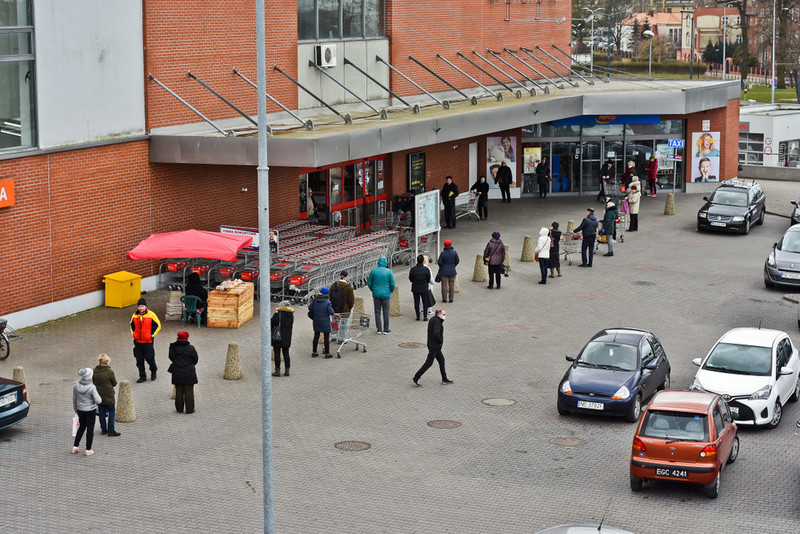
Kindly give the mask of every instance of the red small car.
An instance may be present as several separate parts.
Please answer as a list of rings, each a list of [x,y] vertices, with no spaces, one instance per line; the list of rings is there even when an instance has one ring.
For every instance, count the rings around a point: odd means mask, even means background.
[[[732,463],[736,460],[739,450],[738,430],[726,402],[719,395],[695,391],[676,391],[666,390],[656,394],[646,408],[633,438],[630,468],[630,483],[632,491],[640,491],[644,481],[655,479],[700,484],[704,485],[707,496],[715,499],[718,495],[721,475],[724,465]]]

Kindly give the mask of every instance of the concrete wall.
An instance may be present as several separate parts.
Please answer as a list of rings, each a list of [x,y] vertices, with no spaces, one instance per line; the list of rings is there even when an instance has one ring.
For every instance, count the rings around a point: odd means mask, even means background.
[[[795,181],[800,182],[800,168],[782,167],[772,167],[756,165],[744,165],[738,175],[741,179],[764,180]]]

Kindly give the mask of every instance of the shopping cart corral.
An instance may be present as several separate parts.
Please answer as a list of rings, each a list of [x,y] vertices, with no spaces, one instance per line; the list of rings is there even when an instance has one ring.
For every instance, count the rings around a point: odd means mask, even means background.
[[[361,346],[362,352],[366,353],[366,344],[357,339],[370,331],[370,315],[359,312],[344,313],[334,314],[331,318],[332,336],[333,340],[338,341],[340,345],[337,351],[337,358],[341,358],[341,349],[348,343],[354,343],[356,352]]]

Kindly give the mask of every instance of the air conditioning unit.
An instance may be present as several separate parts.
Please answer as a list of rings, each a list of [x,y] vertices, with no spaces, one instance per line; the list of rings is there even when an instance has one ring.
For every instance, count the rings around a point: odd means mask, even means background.
[[[316,63],[319,67],[328,68],[336,66],[336,44],[320,44],[316,46]]]

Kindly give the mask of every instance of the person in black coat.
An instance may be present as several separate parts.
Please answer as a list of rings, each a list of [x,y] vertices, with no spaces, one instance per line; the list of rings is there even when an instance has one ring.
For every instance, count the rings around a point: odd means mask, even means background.
[[[485,175],[481,175],[478,180],[470,189],[473,192],[477,195],[477,214],[480,220],[486,220],[488,217],[488,199],[489,185],[486,181]]]
[[[455,204],[456,200],[459,194],[458,186],[454,182],[452,176],[446,176],[446,182],[441,191],[441,195],[445,213],[444,217],[447,228],[456,228]]]
[[[510,203],[511,199],[510,192],[510,186],[513,181],[513,176],[511,170],[507,165],[506,161],[502,161],[500,166],[497,170],[495,178],[495,183],[497,183],[501,191],[502,201],[505,202]]]
[[[594,251],[594,243],[596,238],[598,222],[594,214],[595,210],[592,208],[587,208],[587,215],[577,227],[573,229],[573,233],[582,233],[582,243],[581,248],[582,262],[578,267],[592,267]]]
[[[294,309],[290,304],[288,300],[284,300],[279,303],[278,308],[271,318],[271,327],[273,330],[276,326],[280,325],[281,340],[272,340],[273,355],[275,364],[275,370],[271,375],[275,377],[280,376],[281,360],[281,353],[283,354],[284,366],[284,376],[290,376],[290,362],[289,349],[291,345],[291,341],[293,329]]]
[[[427,337],[428,356],[425,362],[412,379],[412,383],[416,386],[420,386],[418,382],[422,375],[432,366],[434,359],[438,362],[440,368],[441,378],[441,383],[444,385],[453,383],[453,381],[448,379],[445,369],[445,360],[442,352],[443,340],[443,324],[445,320],[446,313],[444,309],[440,308],[435,311],[435,316],[429,321]]]
[[[169,351],[169,358],[171,362],[168,372],[172,374],[172,383],[175,387],[175,406],[178,413],[183,413],[185,407],[185,413],[190,414],[195,411],[195,404],[193,390],[193,385],[198,383],[195,365],[199,362],[196,350],[188,341],[189,333],[185,331],[178,331],[177,336],[177,341],[170,344]]]
[[[412,268],[409,273],[409,279],[411,283],[411,289],[413,296],[416,316],[416,320],[420,321],[420,303],[422,306],[422,316],[424,321],[428,321],[428,312],[429,304],[428,300],[429,286],[431,279],[431,270],[424,263],[425,257],[422,255],[418,255],[416,266]]]
[[[539,198],[546,198],[548,191],[548,187],[549,167],[546,156],[543,156],[541,161],[537,166],[535,170],[537,176],[537,180],[539,187]]]
[[[201,311],[201,320],[205,324],[207,315],[206,310],[206,302],[208,298],[208,293],[206,288],[202,283],[200,276],[196,273],[191,273],[187,279],[185,290],[186,295],[198,297],[202,302],[197,305],[198,310]],[[194,319],[191,315],[189,318],[190,322]]]
[[[599,172],[600,190],[598,194],[597,200],[601,202],[605,200],[606,192],[606,184],[615,177],[615,169],[612,161],[609,157],[601,167]]]

